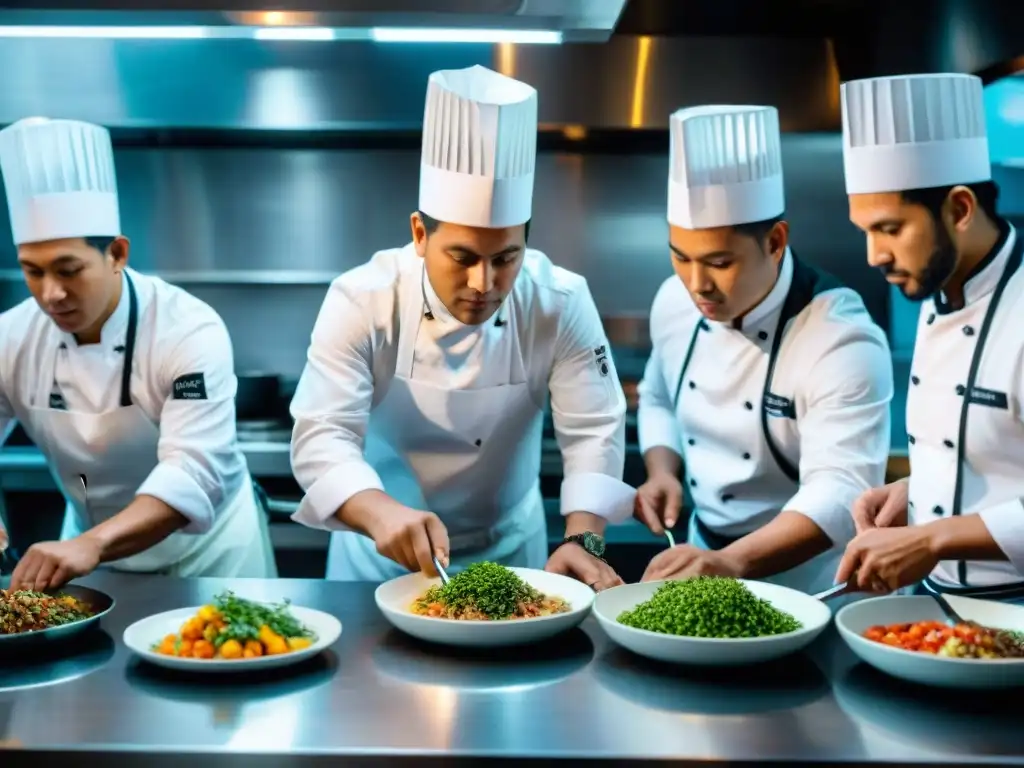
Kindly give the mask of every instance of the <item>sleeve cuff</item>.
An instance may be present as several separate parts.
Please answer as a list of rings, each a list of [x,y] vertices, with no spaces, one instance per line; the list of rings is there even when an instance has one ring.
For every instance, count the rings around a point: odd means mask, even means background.
[[[208,496],[194,479],[183,469],[175,465],[167,463],[159,463],[152,471],[136,492],[136,495],[149,495],[165,503],[187,518],[189,522],[180,532],[187,534],[203,534],[211,529],[214,518],[214,507]]]
[[[664,408],[652,406],[638,408],[637,417],[638,440],[641,454],[654,447],[664,447],[669,448],[681,456],[682,450],[678,424],[675,414]]]
[[[561,488],[561,515],[566,516],[575,512],[587,512],[603,518],[613,524],[621,523],[631,518],[633,514],[636,490],[631,486],[605,474],[589,472],[572,474],[564,479]]]
[[[844,485],[839,485],[834,482],[826,483],[804,483],[794,496],[783,506],[784,510],[796,512],[804,515],[817,525],[831,541],[834,547],[844,548],[854,537],[856,532],[851,511],[852,505],[858,493]]]
[[[296,511],[292,516],[292,520],[311,528],[332,531],[341,531],[350,530],[335,516],[338,509],[349,499],[357,493],[367,490],[375,490],[384,491],[384,486],[378,474],[368,463],[360,462],[343,464],[333,468],[311,486],[305,495]]]
[[[1018,573],[1024,573],[1024,505],[1020,499],[1014,499],[982,510],[978,513],[993,539]]]

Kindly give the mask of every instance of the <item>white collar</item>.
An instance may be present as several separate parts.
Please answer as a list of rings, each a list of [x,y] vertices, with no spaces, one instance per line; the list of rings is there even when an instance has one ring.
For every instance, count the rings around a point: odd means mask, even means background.
[[[993,292],[1001,279],[1010,255],[1015,245],[1017,234],[1015,228],[1007,222],[1008,229],[1003,232],[993,248],[972,271],[963,285],[964,308],[983,299]],[[938,314],[948,314],[957,310],[949,304],[944,293],[940,292],[934,296],[933,303]]]
[[[727,321],[714,323],[728,329],[737,331],[749,337],[754,335],[778,315],[781,311],[792,283],[793,275],[793,258],[788,245],[784,252],[776,281],[770,292],[738,321]]]
[[[127,324],[130,307],[130,302],[126,270],[122,275],[121,293],[118,304],[113,312],[104,324],[101,330],[100,347],[116,347],[124,344]],[[79,346],[74,334],[60,331],[60,337],[64,345],[71,347]]]

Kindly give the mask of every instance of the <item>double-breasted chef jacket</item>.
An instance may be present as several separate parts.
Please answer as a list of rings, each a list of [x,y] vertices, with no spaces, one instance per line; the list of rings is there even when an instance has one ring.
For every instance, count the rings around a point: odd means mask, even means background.
[[[346,530],[335,514],[351,496],[369,489],[382,490],[406,506],[436,513],[448,529],[453,569],[478,559],[540,569],[547,560],[546,522],[539,486],[543,408],[548,397],[565,468],[560,500],[563,515],[583,510],[616,522],[631,517],[635,490],[623,482],[625,401],[600,319],[584,278],[556,266],[540,251],[527,249],[516,283],[494,318],[480,325],[464,325],[449,313],[433,291],[422,261],[412,245],[379,252],[367,263],[339,276],[330,288],[314,328],[307,362],[291,406],[295,423],[292,446],[293,471],[306,493],[294,518],[305,525],[331,531],[328,579],[385,581],[405,573],[405,568],[378,554],[371,538]]]
[[[656,295],[651,312],[652,353],[639,386],[638,428],[641,451],[664,445],[682,457],[688,489],[694,504],[690,527],[690,543],[718,550],[768,523],[782,510],[799,512],[812,520],[834,543],[829,551],[771,580],[811,593],[831,587],[844,548],[855,532],[849,508],[862,492],[883,482],[890,445],[890,405],[893,392],[891,355],[884,332],[871,320],[859,295],[797,259],[787,248],[771,293],[737,323],[710,321],[702,317],[678,277],[667,278]]]
[[[909,513],[912,523],[923,524],[956,515],[979,514],[993,538],[1008,559],[1002,562],[942,561],[925,584],[940,591],[1008,598],[1024,596],[1024,422],[1022,411],[1024,395],[1024,271],[1021,267],[1024,241],[1012,226],[1003,221],[1001,239],[963,284],[964,305],[955,309],[943,294],[922,302],[908,387],[907,426],[911,472],[909,490]]]
[[[256,500],[247,465],[236,441],[234,397],[237,389],[230,338],[221,319],[207,304],[162,280],[125,269],[120,302],[102,329],[100,343],[79,346],[73,334],[62,332],[31,298],[0,315],[0,419],[5,437],[16,419],[43,453],[68,503],[61,539],[72,538],[125,509],[138,494],[156,497],[188,518],[188,525],[148,550],[109,564],[113,569],[185,576],[276,577],[265,514]],[[86,476],[88,502],[80,477]]]

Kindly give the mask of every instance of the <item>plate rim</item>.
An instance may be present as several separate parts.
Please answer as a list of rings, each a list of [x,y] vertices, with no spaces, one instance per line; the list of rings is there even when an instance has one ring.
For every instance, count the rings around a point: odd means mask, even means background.
[[[0,634],[0,647],[5,642],[32,642],[29,638],[47,637],[47,633],[66,633],[78,631],[85,631],[88,627],[98,623],[116,607],[117,603],[113,596],[96,588],[84,585],[69,583],[57,590],[50,590],[50,592],[57,592],[72,587],[77,589],[90,591],[106,598],[111,603],[103,611],[83,619],[66,624],[28,632]]]
[[[206,604],[191,607],[187,606],[163,611],[140,618],[125,627],[121,635],[121,641],[130,652],[151,663],[166,667],[192,667],[198,669],[242,669],[263,666],[281,666],[291,663],[296,663],[326,650],[339,639],[343,631],[343,622],[335,615],[322,610],[301,606],[291,605],[290,607],[314,612],[330,619],[335,625],[332,629],[333,638],[328,642],[322,637],[318,637],[317,641],[307,648],[289,653],[258,657],[250,659],[198,659],[164,655],[156,653],[149,648],[141,649],[130,643],[127,638],[128,633],[139,624],[170,614],[188,611],[193,614]]]

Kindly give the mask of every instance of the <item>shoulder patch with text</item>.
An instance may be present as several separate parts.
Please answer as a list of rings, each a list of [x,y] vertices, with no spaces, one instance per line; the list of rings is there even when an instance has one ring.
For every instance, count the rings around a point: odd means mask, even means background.
[[[594,353],[599,372],[601,376],[608,376],[610,371],[607,357],[606,346],[603,345],[594,349]]]
[[[205,378],[203,373],[192,373],[183,375],[174,380],[172,398],[176,400],[204,400],[208,399],[205,383]]]

